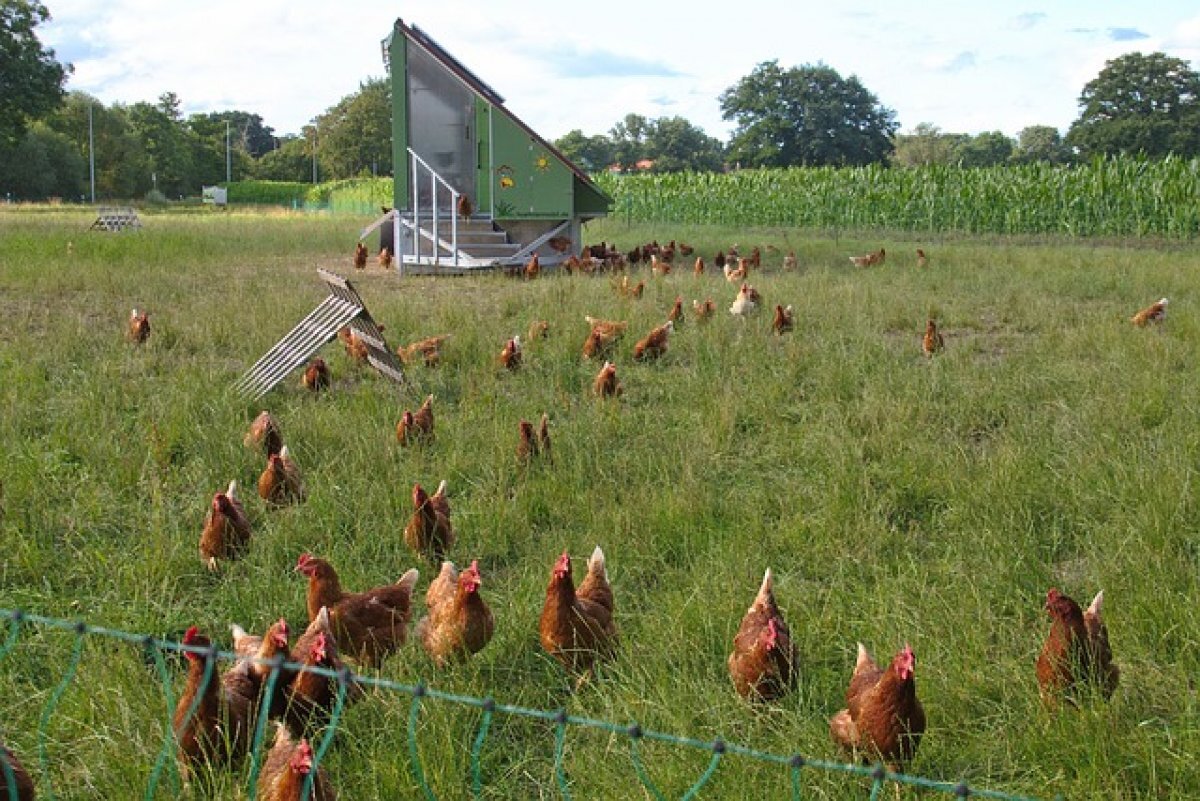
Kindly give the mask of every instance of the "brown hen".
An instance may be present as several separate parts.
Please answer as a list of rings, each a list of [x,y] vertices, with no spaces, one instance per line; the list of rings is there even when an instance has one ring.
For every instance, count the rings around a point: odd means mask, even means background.
[[[728,669],[736,691],[741,696],[750,700],[770,701],[780,698],[793,688],[796,681],[797,649],[791,638],[789,629],[776,603],[773,591],[773,578],[771,570],[767,569],[756,597],[744,616],[734,639],[733,650],[728,659]]]
[[[0,798],[9,799],[11,790],[16,789],[16,801],[35,801],[35,788],[32,778],[13,751],[0,743],[0,762],[6,763],[11,773],[13,782],[12,787],[7,786],[4,770],[0,768]]]
[[[217,571],[217,560],[233,558],[241,554],[248,545],[251,535],[250,524],[240,501],[236,496],[237,484],[236,480],[231,480],[225,492],[219,492],[214,495],[209,509],[206,514],[199,542],[199,550],[202,559],[210,570]]]
[[[308,578],[306,602],[310,622],[316,618],[322,607],[327,607],[333,633],[341,652],[364,666],[378,669],[386,657],[400,648],[405,642],[412,613],[412,592],[419,576],[415,567],[405,572],[397,582],[357,593],[346,592],[341,586],[337,572],[328,561],[305,553],[299,557],[295,570]]]
[[[642,339],[636,343],[633,352],[634,361],[650,361],[661,357],[667,352],[670,336],[674,329],[674,323],[668,319],[666,323],[653,329]]]
[[[442,667],[450,662],[464,660],[487,645],[494,633],[494,616],[478,592],[482,582],[477,560],[459,574],[452,562],[444,561],[437,578],[431,583],[426,596],[428,615],[419,621],[416,628],[418,638],[437,666]]]
[[[407,365],[414,364],[418,356],[422,358],[426,367],[435,367],[440,363],[441,355],[441,347],[444,341],[450,337],[446,335],[434,336],[397,348],[397,354],[403,363]]]
[[[434,496],[429,496],[419,483],[413,485],[412,502],[414,510],[404,531],[404,541],[413,551],[435,563],[441,562],[449,548],[453,545],[455,536],[450,519],[448,501],[445,495],[447,482],[443,480]]]
[[[1119,680],[1120,669],[1114,664],[1106,626],[1102,620],[1103,590],[1097,594],[1085,612],[1076,602],[1053,587],[1047,593],[1045,608],[1051,619],[1051,627],[1036,663],[1036,673],[1042,700],[1049,706],[1055,706],[1061,697],[1074,705],[1080,690],[1087,687],[1097,690],[1107,699],[1114,693]]]
[[[131,312],[127,329],[127,338],[132,342],[136,344],[142,344],[147,341],[150,334],[150,325],[147,313],[134,308]]]
[[[313,392],[328,389],[331,383],[331,375],[325,360],[317,356],[309,363],[302,376],[302,383],[303,387]]]
[[[613,593],[609,584],[602,550],[597,546],[588,561],[588,573],[577,589],[573,583],[570,556],[565,550],[555,563],[548,586],[539,625],[540,639],[543,649],[571,672],[585,675],[591,672],[597,659],[611,656],[616,646],[617,632],[614,619]]]
[[[270,505],[276,507],[305,501],[306,491],[298,467],[290,455],[289,449],[286,445],[281,448],[280,453],[269,456],[267,465],[259,478],[257,486],[260,497]]]
[[[245,665],[236,665],[221,676],[210,640],[193,625],[185,634],[181,643],[201,651],[184,650],[188,664],[188,674],[184,691],[175,705],[173,724],[181,772],[186,780],[202,772],[205,765],[222,766],[236,762],[247,753],[252,737],[257,714],[258,684]]]
[[[836,714],[830,721],[831,734],[836,743],[865,761],[880,759],[895,770],[900,770],[913,758],[926,727],[925,713],[916,693],[915,678],[915,657],[908,644],[898,653],[885,671],[879,668],[863,645],[859,643],[856,664],[846,695],[847,707]]]
[[[252,423],[243,441],[245,447],[255,449],[262,448],[267,456],[278,453],[283,445],[281,433],[277,423],[268,411],[262,410]]]
[[[617,376],[615,365],[611,362],[606,361],[594,380],[593,385],[593,393],[602,398],[620,396],[623,391],[623,387]]]
[[[1160,323],[1165,320],[1166,308],[1169,300],[1165,297],[1147,307],[1139,311],[1130,320],[1135,326],[1144,327],[1150,323]]]
[[[311,793],[303,795],[306,782],[313,769],[313,751],[307,739],[302,737],[297,742],[285,726],[279,726],[273,743],[265,758],[257,784],[256,798],[262,801],[336,801],[336,795],[324,766],[319,766],[311,781]]]

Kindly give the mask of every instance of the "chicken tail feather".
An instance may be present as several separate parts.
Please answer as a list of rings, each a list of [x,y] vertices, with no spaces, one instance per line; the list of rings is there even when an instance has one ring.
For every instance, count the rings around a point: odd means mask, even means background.
[[[773,590],[773,574],[770,568],[767,568],[764,574],[763,580],[755,600],[755,604],[765,601]]]
[[[869,665],[872,661],[871,657],[865,645],[860,642],[857,645],[856,670],[866,665]]]
[[[397,586],[406,587],[411,591],[416,584],[419,577],[419,571],[415,568],[411,568],[404,573],[397,583]]]
[[[599,545],[597,545],[588,561],[588,573],[598,572],[601,573],[606,581],[608,578],[606,569],[605,556]]]

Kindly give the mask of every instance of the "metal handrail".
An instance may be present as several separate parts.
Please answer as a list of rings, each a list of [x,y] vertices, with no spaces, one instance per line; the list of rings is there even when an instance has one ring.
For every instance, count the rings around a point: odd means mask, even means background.
[[[451,246],[453,266],[457,267],[459,260],[458,233],[458,216],[456,212],[461,194],[457,191],[410,147],[406,151],[410,154],[413,194],[413,223],[418,224],[420,213],[418,182],[418,164],[430,173],[431,211],[434,246],[433,258],[436,266],[440,259],[440,249],[438,245],[442,238],[439,231],[438,188],[439,183],[449,191],[451,198],[450,210],[451,224]],[[413,261],[420,261],[420,237],[413,236]]]

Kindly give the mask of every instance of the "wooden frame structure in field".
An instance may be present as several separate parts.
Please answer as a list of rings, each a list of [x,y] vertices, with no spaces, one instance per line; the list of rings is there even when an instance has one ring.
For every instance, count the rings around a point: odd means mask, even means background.
[[[255,400],[270,391],[291,372],[304,364],[323,346],[337,337],[337,332],[346,325],[367,345],[368,363],[386,377],[398,383],[404,383],[403,369],[398,357],[389,349],[380,330],[367,310],[363,301],[348,280],[318,267],[317,271],[331,292],[322,302],[250,368],[235,384],[234,390]]]
[[[131,229],[139,229],[143,226],[134,207],[99,207],[97,219],[91,225],[89,229],[110,232],[118,232]]]

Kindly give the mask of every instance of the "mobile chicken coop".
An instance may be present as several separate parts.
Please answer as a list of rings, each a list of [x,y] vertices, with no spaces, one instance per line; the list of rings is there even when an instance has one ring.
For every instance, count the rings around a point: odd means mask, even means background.
[[[581,170],[504,106],[504,99],[420,29],[397,19],[392,32],[383,42],[383,58],[391,77],[394,210],[377,224],[390,226],[380,239],[391,240],[398,270],[443,273],[524,264],[534,252],[543,264],[554,264],[581,250],[581,224],[588,219],[606,215],[613,201]],[[471,214],[463,217],[460,202],[465,195]]]

